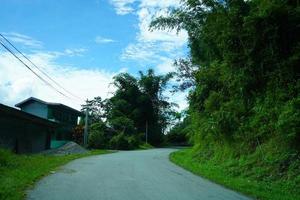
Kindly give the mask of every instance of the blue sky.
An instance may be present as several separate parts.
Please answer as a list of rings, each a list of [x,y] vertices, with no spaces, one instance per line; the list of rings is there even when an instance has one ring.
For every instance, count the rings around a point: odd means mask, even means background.
[[[163,74],[173,70],[172,64],[175,59],[187,56],[187,34],[183,32],[149,31],[148,25],[154,16],[166,14],[166,9],[179,6],[179,0],[88,0],[69,0],[59,1],[29,0],[1,0],[0,15],[0,32],[4,35],[46,72],[72,92],[84,99],[100,95],[105,98],[115,90],[109,87],[112,77],[119,72],[128,72],[135,75],[140,70],[145,70],[150,67],[155,69],[157,73]],[[48,88],[27,71],[7,53],[0,48],[0,102],[11,105],[29,96],[35,96],[44,100],[61,102],[77,108],[81,102],[75,102],[64,98]],[[183,107],[185,106],[184,94],[179,94],[172,99]]]

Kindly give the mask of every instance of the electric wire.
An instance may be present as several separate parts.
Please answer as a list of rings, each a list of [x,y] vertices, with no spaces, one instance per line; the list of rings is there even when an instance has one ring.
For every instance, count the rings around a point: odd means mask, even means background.
[[[0,33],[0,36],[9,44],[20,54],[28,61],[40,72],[44,75],[50,80],[57,86],[63,90],[70,95],[82,101],[83,99],[75,95],[66,89],[60,84],[52,78],[45,72],[42,70],[34,63],[25,55],[12,44],[4,35]]]
[[[35,75],[42,81],[47,85],[53,89],[60,94],[69,99],[71,99],[71,98],[60,91],[51,84],[46,80],[38,74],[32,69],[22,60],[8,47],[0,41],[1,46],[2,46],[11,54],[18,60],[29,70]]]

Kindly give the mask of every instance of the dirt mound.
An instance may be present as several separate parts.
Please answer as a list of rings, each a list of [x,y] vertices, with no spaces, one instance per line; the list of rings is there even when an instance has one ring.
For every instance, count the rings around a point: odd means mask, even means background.
[[[81,146],[74,142],[69,142],[64,145],[58,148],[54,149],[47,150],[41,153],[43,154],[60,155],[77,154],[87,153],[89,151],[87,150]]]

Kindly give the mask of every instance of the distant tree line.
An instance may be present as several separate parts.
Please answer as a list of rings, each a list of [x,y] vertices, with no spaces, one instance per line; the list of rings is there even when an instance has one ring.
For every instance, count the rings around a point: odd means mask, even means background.
[[[114,77],[113,85],[116,89],[111,98],[102,100],[100,96],[88,101],[82,106],[82,113],[88,108],[89,118],[89,147],[94,148],[129,149],[133,149],[137,148],[146,141],[146,130],[148,143],[155,146],[161,145],[164,141],[164,132],[175,116],[174,106],[175,104],[170,103],[164,93],[167,88],[168,81],[172,78],[172,74],[160,75],[155,75],[154,71],[150,68],[146,73],[140,72],[139,77],[135,77],[127,73],[121,73]],[[82,134],[83,125],[80,129]]]

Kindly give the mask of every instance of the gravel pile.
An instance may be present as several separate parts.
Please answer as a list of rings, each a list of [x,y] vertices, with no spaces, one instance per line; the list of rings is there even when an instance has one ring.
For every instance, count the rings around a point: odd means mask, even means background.
[[[64,145],[58,148],[54,149],[47,150],[42,152],[42,154],[53,155],[62,155],[75,154],[79,154],[86,153],[89,151],[87,150],[81,146],[74,142],[69,142]]]

